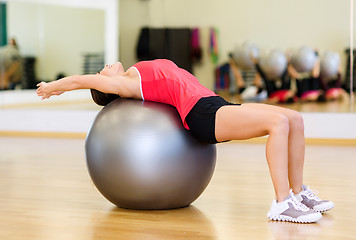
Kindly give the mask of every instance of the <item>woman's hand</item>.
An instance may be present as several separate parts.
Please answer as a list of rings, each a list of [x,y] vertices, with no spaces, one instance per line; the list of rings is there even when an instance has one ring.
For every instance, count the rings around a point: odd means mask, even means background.
[[[63,93],[65,91],[56,91],[52,92],[52,89],[51,91],[49,83],[43,82],[37,84],[38,89],[36,91],[37,95],[41,97],[42,100],[45,99],[49,98],[54,95],[59,95]]]

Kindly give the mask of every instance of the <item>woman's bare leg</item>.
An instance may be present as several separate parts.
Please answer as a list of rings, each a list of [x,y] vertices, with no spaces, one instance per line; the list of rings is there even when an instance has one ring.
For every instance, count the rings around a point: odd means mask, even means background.
[[[224,106],[219,109],[216,116],[216,128],[215,130],[217,141],[234,140],[240,140],[269,135],[266,147],[266,156],[276,196],[277,201],[283,201],[289,194],[288,171],[288,149],[289,127],[289,121],[286,115],[279,112],[251,106],[248,104],[244,104],[240,106]]]
[[[288,172],[290,188],[292,188],[294,193],[298,193],[302,190],[301,186],[303,183],[303,173],[305,154],[305,145],[304,126],[303,119],[300,113],[296,111],[280,107],[270,105],[251,103],[248,107],[263,109],[271,111],[275,111],[283,114],[288,117],[289,122],[289,126],[288,151]]]

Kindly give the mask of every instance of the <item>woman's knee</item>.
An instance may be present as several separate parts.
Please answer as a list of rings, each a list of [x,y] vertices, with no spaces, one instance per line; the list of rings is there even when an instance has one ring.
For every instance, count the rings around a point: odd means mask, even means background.
[[[278,113],[275,113],[272,118],[270,122],[269,131],[271,133],[275,132],[288,134],[289,132],[290,127],[289,123],[289,119],[286,115]]]
[[[290,127],[296,130],[300,131],[304,131],[304,121],[302,115],[297,111],[292,110],[292,111],[289,117],[290,125]]]

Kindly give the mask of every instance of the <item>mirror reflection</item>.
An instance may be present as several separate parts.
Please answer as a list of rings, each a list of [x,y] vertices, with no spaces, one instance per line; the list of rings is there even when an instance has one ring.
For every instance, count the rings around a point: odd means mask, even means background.
[[[104,22],[105,18],[103,10],[74,8],[62,6],[20,2],[9,2],[6,4],[7,24],[7,35],[9,39],[8,43],[1,48],[0,52],[3,64],[3,71],[1,85],[2,89],[20,89],[35,88],[38,81],[49,81],[54,80],[66,75],[93,73],[101,69],[104,64]]]
[[[349,100],[350,84],[350,6],[348,2],[339,3],[333,0],[323,1],[321,6],[320,1],[290,1],[286,2],[281,0],[262,2],[256,0],[248,1],[196,1],[132,0],[119,0],[120,44],[120,60],[126,69],[137,61],[137,45],[141,30],[145,27],[152,29],[181,28],[198,29],[201,60],[193,64],[192,71],[204,85],[235,101],[266,101],[303,111],[319,111],[346,112],[350,110]],[[12,39],[16,41],[18,51],[22,63],[20,67],[13,65],[2,60],[1,88],[19,89],[24,88],[33,88],[37,81],[50,81],[65,75],[92,73],[103,67],[105,43],[104,36],[105,12],[97,9],[85,9],[20,2],[7,2],[7,47],[14,46]],[[21,79],[14,77],[10,85],[9,76],[11,72],[24,75]],[[217,59],[211,58],[216,49]],[[302,67],[300,61],[310,64]],[[284,82],[285,72],[289,79]],[[251,66],[247,63],[242,61],[252,62]],[[217,42],[211,42],[213,37]],[[223,68],[227,64],[229,69]]]

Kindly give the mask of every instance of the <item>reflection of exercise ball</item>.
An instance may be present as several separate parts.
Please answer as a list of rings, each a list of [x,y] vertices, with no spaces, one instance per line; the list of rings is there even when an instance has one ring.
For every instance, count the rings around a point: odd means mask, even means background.
[[[268,78],[269,79],[273,79],[281,77],[285,71],[287,66],[287,59],[283,51],[282,51],[278,49],[274,49],[270,51],[266,51],[262,52],[259,58],[259,64],[261,68]]]
[[[215,145],[199,143],[183,126],[175,107],[164,104],[128,99],[117,99],[106,106],[99,112],[87,136],[85,149],[89,173],[98,190],[110,201],[119,207],[135,209],[166,209],[184,207],[193,202],[204,190],[210,181],[215,167],[216,149]]]
[[[335,77],[337,75],[339,67],[340,62],[340,58],[338,53],[327,51],[329,52],[325,52],[321,58],[320,63],[320,72],[322,77],[327,78]]]
[[[247,41],[235,47],[235,48],[233,52],[233,58],[239,68],[246,69],[255,67],[251,59],[251,55],[255,58],[257,58],[259,53],[259,51],[257,47],[253,44],[250,42]]]
[[[305,46],[303,46],[294,51],[293,53],[291,62],[294,68],[299,72],[308,72],[312,71],[313,68],[316,60],[317,58],[315,51],[309,47]]]
[[[170,210],[168,212],[164,210],[158,211],[135,211],[119,208],[113,208],[108,211],[99,211],[95,213],[95,218],[91,219],[91,229],[92,239],[107,239],[106,236],[110,239],[116,239],[111,236],[122,236],[117,239],[167,240],[181,239],[198,239],[211,240],[216,239],[217,233],[215,225],[210,218],[197,208],[193,206],[188,207]]]

